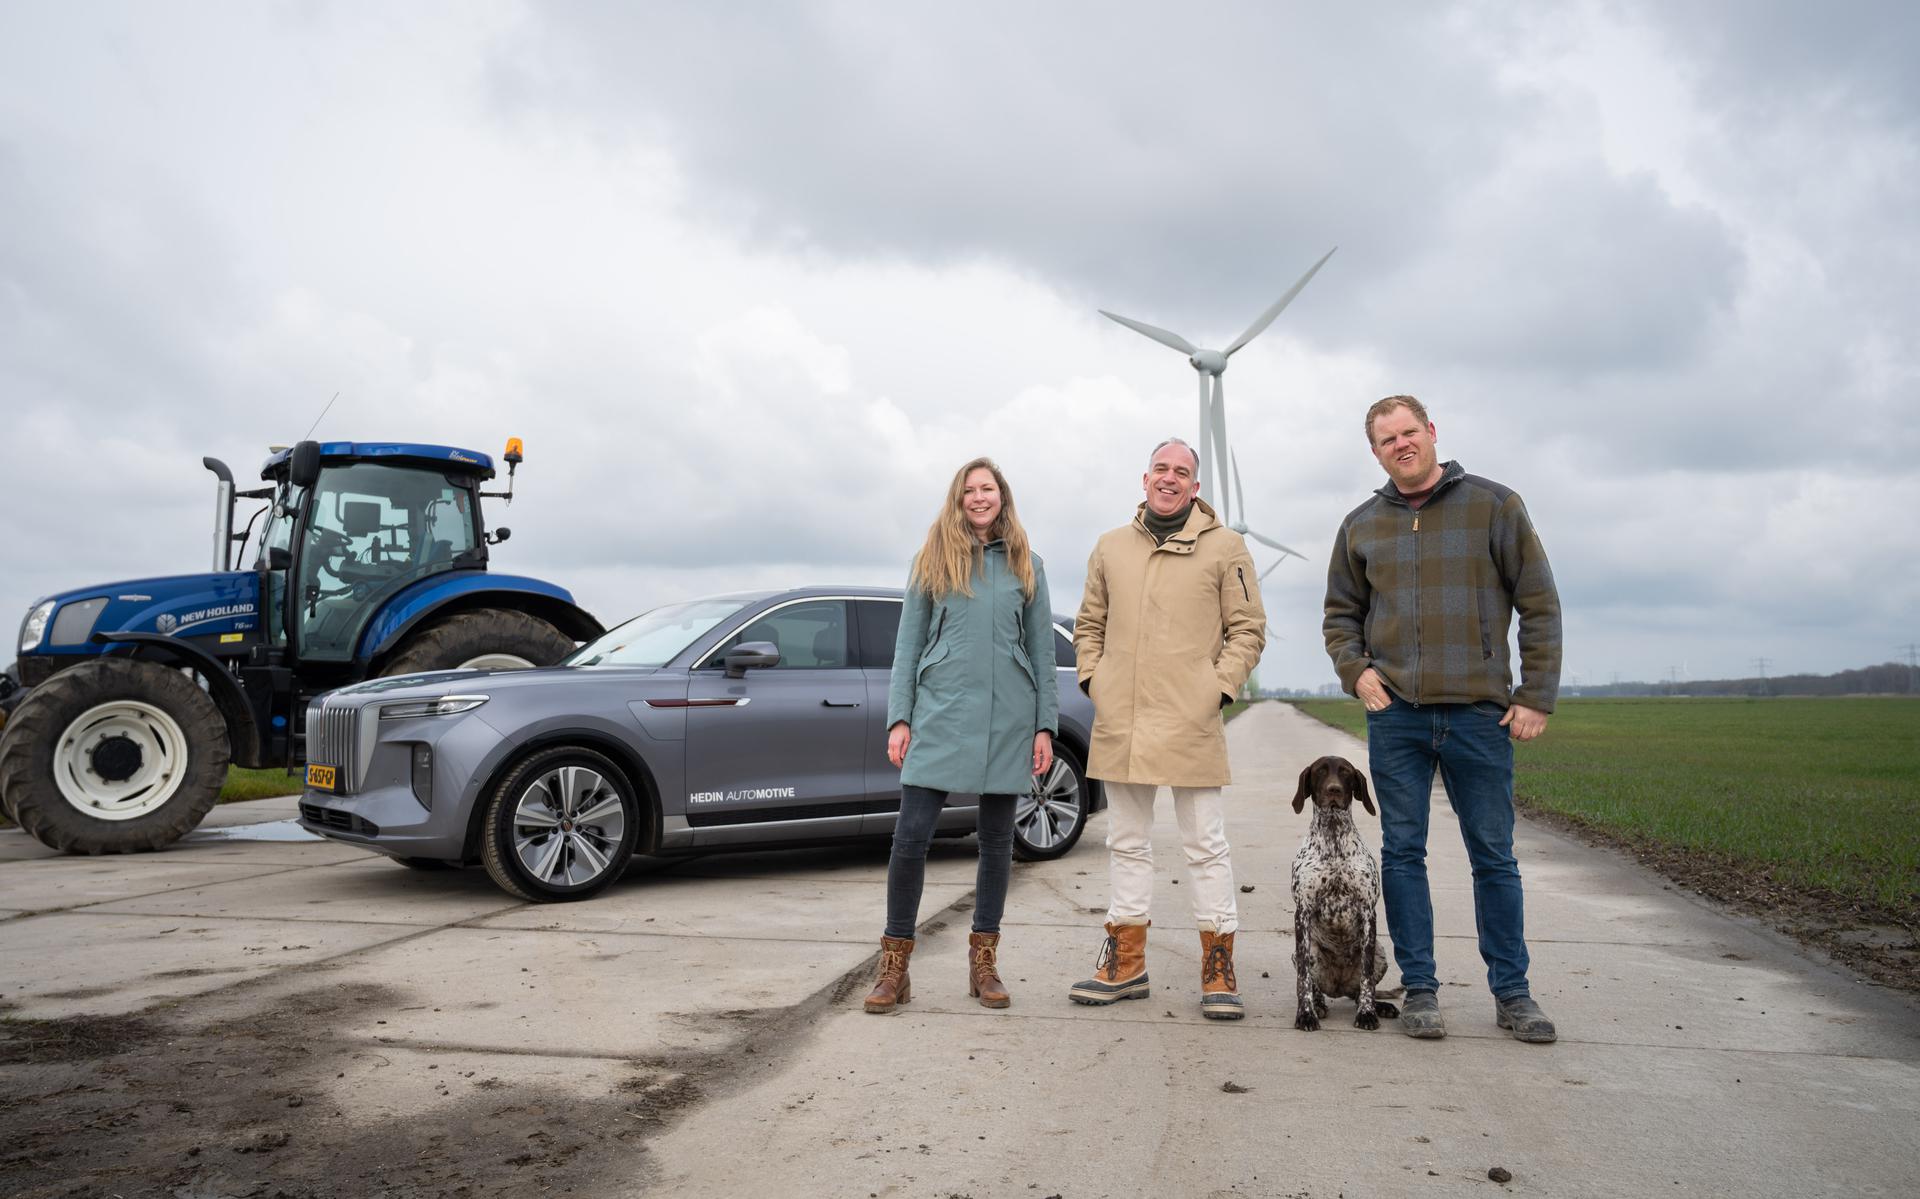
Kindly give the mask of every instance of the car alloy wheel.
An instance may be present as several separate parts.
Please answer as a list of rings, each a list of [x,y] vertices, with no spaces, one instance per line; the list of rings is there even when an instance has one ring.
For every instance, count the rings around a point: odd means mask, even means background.
[[[577,900],[596,894],[621,876],[633,853],[638,810],[631,785],[616,765],[598,752],[583,748],[563,747],[544,751],[515,767],[494,790],[488,806],[482,856],[491,877],[511,894],[538,902]]]
[[[1032,790],[1016,799],[1014,818],[1014,853],[1024,860],[1045,860],[1061,857],[1077,842],[1085,823],[1088,807],[1088,786],[1083,769],[1073,752],[1056,744],[1054,762],[1047,772],[1034,776]]]

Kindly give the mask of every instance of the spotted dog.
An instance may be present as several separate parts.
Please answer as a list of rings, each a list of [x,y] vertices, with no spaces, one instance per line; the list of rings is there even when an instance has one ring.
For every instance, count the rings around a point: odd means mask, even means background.
[[[1317,760],[1302,771],[1291,807],[1298,814],[1310,796],[1314,805],[1313,820],[1292,865],[1297,1005],[1295,1028],[1313,1032],[1327,1013],[1326,996],[1356,999],[1358,1006],[1355,1026],[1367,1030],[1377,1030],[1380,1017],[1397,1018],[1396,1005],[1376,999],[1375,990],[1387,967],[1377,941],[1377,908],[1382,889],[1378,864],[1363,843],[1348,808],[1356,797],[1370,814],[1377,815],[1364,774],[1344,758],[1328,755]]]

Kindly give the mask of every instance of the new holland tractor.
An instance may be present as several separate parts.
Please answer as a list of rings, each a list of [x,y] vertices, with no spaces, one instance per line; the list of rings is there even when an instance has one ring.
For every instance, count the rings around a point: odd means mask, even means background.
[[[522,668],[552,664],[603,629],[565,590],[541,580],[488,572],[489,547],[509,538],[507,527],[487,532],[480,499],[512,499],[512,473],[523,458],[518,438],[507,444],[508,486],[504,493],[480,490],[496,473],[489,455],[432,444],[305,441],[270,455],[261,471],[267,487],[236,492],[230,470],[215,458],[202,459],[218,480],[213,572],[112,583],[70,590],[35,602],[21,624],[13,676],[0,676],[0,804],[15,822],[50,847],[75,854],[158,850],[194,828],[215,803],[230,765],[296,768],[303,762],[307,705],[320,692],[371,677],[456,668]],[[237,499],[266,501],[238,535],[232,532]]]

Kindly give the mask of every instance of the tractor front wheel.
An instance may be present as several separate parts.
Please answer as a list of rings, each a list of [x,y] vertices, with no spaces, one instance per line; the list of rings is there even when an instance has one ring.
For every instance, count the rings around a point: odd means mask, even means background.
[[[521,669],[552,665],[573,651],[575,643],[546,621],[513,610],[481,609],[457,614],[413,635],[379,672],[386,676],[457,669]]]
[[[64,670],[36,688],[15,711],[0,742],[0,787],[19,825],[52,849],[81,854],[150,851],[174,842],[197,825],[216,802],[230,759],[229,736],[217,706],[192,678],[178,670],[123,658],[106,658]]]

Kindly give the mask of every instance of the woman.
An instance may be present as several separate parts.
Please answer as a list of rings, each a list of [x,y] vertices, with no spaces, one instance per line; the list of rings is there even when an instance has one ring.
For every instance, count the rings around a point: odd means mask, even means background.
[[[888,757],[902,769],[902,798],[888,871],[888,909],[878,981],[865,1001],[865,1011],[885,1014],[911,999],[908,973],[929,841],[950,792],[979,795],[979,858],[969,957],[969,993],[987,1007],[1004,1008],[1011,1002],[996,968],[999,927],[1010,871],[1015,796],[1030,791],[1032,775],[1051,768],[1058,703],[1051,610],[1042,561],[1031,551],[1004,476],[991,460],[979,457],[960,468],[911,568],[893,662],[888,708]]]

